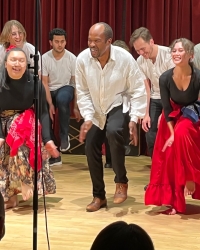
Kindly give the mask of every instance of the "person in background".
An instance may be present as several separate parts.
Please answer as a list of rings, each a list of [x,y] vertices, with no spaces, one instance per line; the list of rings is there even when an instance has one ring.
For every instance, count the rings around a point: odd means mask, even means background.
[[[150,237],[144,229],[137,225],[132,223],[130,224],[125,223],[127,222],[122,221],[119,221],[112,223],[107,226],[102,230],[100,232],[96,237],[90,249],[91,250],[123,250],[121,249],[128,250],[154,250],[154,246],[152,241]]]
[[[185,200],[185,196],[190,195],[195,199],[200,200],[200,150],[199,146],[200,136],[200,103],[198,100],[198,96],[200,88],[200,71],[192,65],[192,61],[194,54],[194,44],[189,40],[185,38],[181,38],[175,40],[170,47],[172,57],[175,67],[167,71],[161,75],[159,82],[163,112],[158,130],[152,162],[151,171],[150,182],[145,194],[145,205],[155,205],[159,206],[163,205],[171,207],[165,211],[166,214],[173,215],[177,213],[184,213],[186,208]]]
[[[42,55],[42,70],[41,74],[43,83],[46,91],[46,98],[48,103],[50,116],[52,123],[54,118],[56,108],[58,109],[59,125],[60,147],[60,152],[66,152],[70,147],[69,129],[70,115],[70,103],[74,98],[74,113],[78,121],[81,119],[80,114],[77,106],[75,90],[75,68],[76,58],[74,54],[69,51],[65,49],[67,36],[66,31],[60,28],[56,28],[51,30],[49,34],[49,42],[52,48],[51,50]],[[58,158],[50,158],[50,166],[62,164],[61,157],[60,155]],[[52,138],[55,142],[54,136],[52,130]]]
[[[26,41],[26,33],[25,29],[21,23],[19,21],[15,20],[10,20],[5,23],[5,24],[1,33],[0,38],[0,65],[2,65],[4,59],[6,54],[6,49],[10,46],[12,46],[20,48],[24,51],[26,55],[28,60],[28,64],[32,67],[34,66],[34,59],[30,56],[35,54],[35,47],[31,44]],[[40,57],[39,56],[39,60],[38,65],[40,69],[41,63]]]
[[[134,48],[139,55],[137,62],[140,68],[144,75],[145,79],[145,83],[147,94],[147,107],[145,116],[142,122],[142,127],[146,134],[146,140],[147,144],[148,152],[152,159],[155,141],[159,123],[159,118],[162,112],[162,105],[161,101],[159,83],[159,79],[160,75],[170,68],[175,67],[171,57],[170,50],[168,47],[162,46],[155,44],[152,36],[149,30],[144,27],[140,27],[133,32],[130,38],[130,46]],[[146,191],[147,184],[144,188]]]
[[[145,117],[142,121],[142,127],[146,134],[146,140],[149,154],[152,158],[153,152],[158,126],[158,120],[162,112],[162,105],[161,101],[159,83],[159,79],[160,75],[166,71],[174,66],[171,56],[169,47],[162,46],[155,44],[152,36],[149,30],[144,27],[140,27],[133,32],[130,38],[130,46],[134,48],[139,55],[137,62],[139,66],[145,77],[145,82],[147,91],[148,101]]]
[[[2,64],[0,67],[0,191],[4,199],[4,208],[6,209],[18,206],[18,200],[17,193],[22,192],[23,200],[27,200],[33,195],[35,156],[35,132],[34,85],[33,75],[29,74],[27,67],[28,60],[24,51],[19,48],[8,49]],[[46,103],[46,94],[42,84],[39,80],[39,85],[41,100],[41,104],[38,125],[38,160],[37,164],[38,168],[38,174],[37,178],[38,182],[38,194],[56,193],[56,186],[54,177],[49,165],[49,154],[53,157],[58,157],[59,153],[50,137],[49,122],[49,116]],[[42,180],[44,184],[44,191],[43,189]]]
[[[78,55],[76,65],[76,77],[77,101],[81,114],[85,121],[81,126],[79,139],[82,143],[86,138],[86,154],[90,173],[93,187],[93,201],[86,207],[86,211],[90,212],[94,212],[107,205],[105,186],[103,178],[102,146],[107,136],[110,148],[112,161],[112,166],[115,173],[115,177],[116,189],[113,202],[117,204],[124,202],[127,198],[128,180],[126,175],[125,160],[125,155],[124,126],[126,123],[126,116],[123,112],[123,96],[126,94],[130,95],[130,117],[129,128],[132,144],[137,145],[137,125],[138,119],[144,116],[146,107],[146,92],[144,83],[141,72],[136,62],[130,54],[122,48],[112,45],[113,30],[107,23],[100,22],[92,26],[89,31],[88,42],[88,48]]]

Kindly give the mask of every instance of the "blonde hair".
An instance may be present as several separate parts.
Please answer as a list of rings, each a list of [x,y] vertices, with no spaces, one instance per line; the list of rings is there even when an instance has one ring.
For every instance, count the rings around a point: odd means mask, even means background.
[[[1,44],[6,48],[8,48],[10,44],[9,40],[9,36],[10,36],[12,31],[12,27],[14,26],[18,27],[18,29],[22,32],[23,32],[24,35],[23,42],[26,42],[26,32],[23,26],[19,21],[15,20],[9,20],[11,21],[7,21],[4,26],[2,32],[0,36],[0,44]]]

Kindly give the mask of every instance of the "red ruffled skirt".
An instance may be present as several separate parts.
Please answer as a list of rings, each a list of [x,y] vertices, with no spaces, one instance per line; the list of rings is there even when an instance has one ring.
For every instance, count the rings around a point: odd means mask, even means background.
[[[163,152],[162,151],[164,145],[170,134],[168,126],[164,116],[164,114],[162,114],[154,148],[154,150],[151,169],[150,182],[145,194],[145,205],[155,205],[159,206],[164,205],[170,205],[180,213],[184,213],[186,205],[185,204],[184,190],[186,181],[194,181],[196,185],[194,194],[191,196],[195,199],[200,199],[200,121],[194,123],[189,119],[182,116],[180,111],[181,107],[173,103],[172,104],[174,111],[170,114],[175,117],[174,136],[174,143]]]

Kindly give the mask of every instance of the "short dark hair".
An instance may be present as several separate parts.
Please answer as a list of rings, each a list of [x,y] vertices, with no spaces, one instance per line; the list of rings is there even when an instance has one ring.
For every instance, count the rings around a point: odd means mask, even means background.
[[[51,40],[52,41],[54,37],[54,35],[59,36],[64,36],[66,40],[67,36],[67,35],[66,31],[60,28],[56,28],[52,29],[49,33],[49,40]]]
[[[104,27],[104,32],[106,40],[106,41],[111,38],[112,40],[113,36],[113,31],[111,27],[111,25],[110,27],[107,23],[103,22],[99,22],[98,24],[102,24]]]
[[[139,250],[143,249],[148,250],[154,250],[153,242],[152,241],[150,237],[146,232],[146,231],[139,226],[135,224],[127,224],[127,223],[123,221],[120,221],[112,223],[103,229],[97,236],[94,241],[90,250],[119,250],[123,249],[128,250]]]
[[[152,39],[153,38],[150,32],[147,28],[143,27],[139,27],[141,28],[136,29],[132,34],[130,38],[130,42],[129,43],[130,47],[133,47],[133,43],[139,38],[142,38],[145,42],[149,42],[151,38]]]

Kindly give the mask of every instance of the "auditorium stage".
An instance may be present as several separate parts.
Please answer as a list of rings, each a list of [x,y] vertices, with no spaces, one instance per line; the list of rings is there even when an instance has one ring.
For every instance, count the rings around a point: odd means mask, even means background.
[[[105,179],[108,203],[108,208],[100,210],[94,213],[89,213],[85,211],[86,205],[91,202],[92,198],[91,193],[91,183],[86,162],[85,156],[69,155],[62,155],[63,165],[53,167],[54,172],[57,183],[57,194],[46,196],[49,235],[51,250],[89,250],[94,239],[100,230],[110,223],[119,220],[123,220],[129,223],[135,223],[143,227],[150,235],[155,245],[155,250],[195,250],[200,249],[199,222],[200,222],[200,202],[189,199],[187,199],[187,210],[186,215],[179,215],[169,216],[156,212],[160,209],[150,206],[146,207],[143,202],[144,194],[143,188],[148,182],[150,170],[150,158],[143,156],[126,158],[126,163],[129,181],[128,198],[123,204],[118,205],[112,204],[112,199],[115,189],[115,185],[113,181],[114,175],[112,169],[105,169]],[[32,250],[32,201],[22,202],[21,200],[19,208],[8,210],[6,213],[6,235],[0,243],[0,249]],[[39,200],[38,231],[38,250],[47,250],[43,202],[42,196]]]

